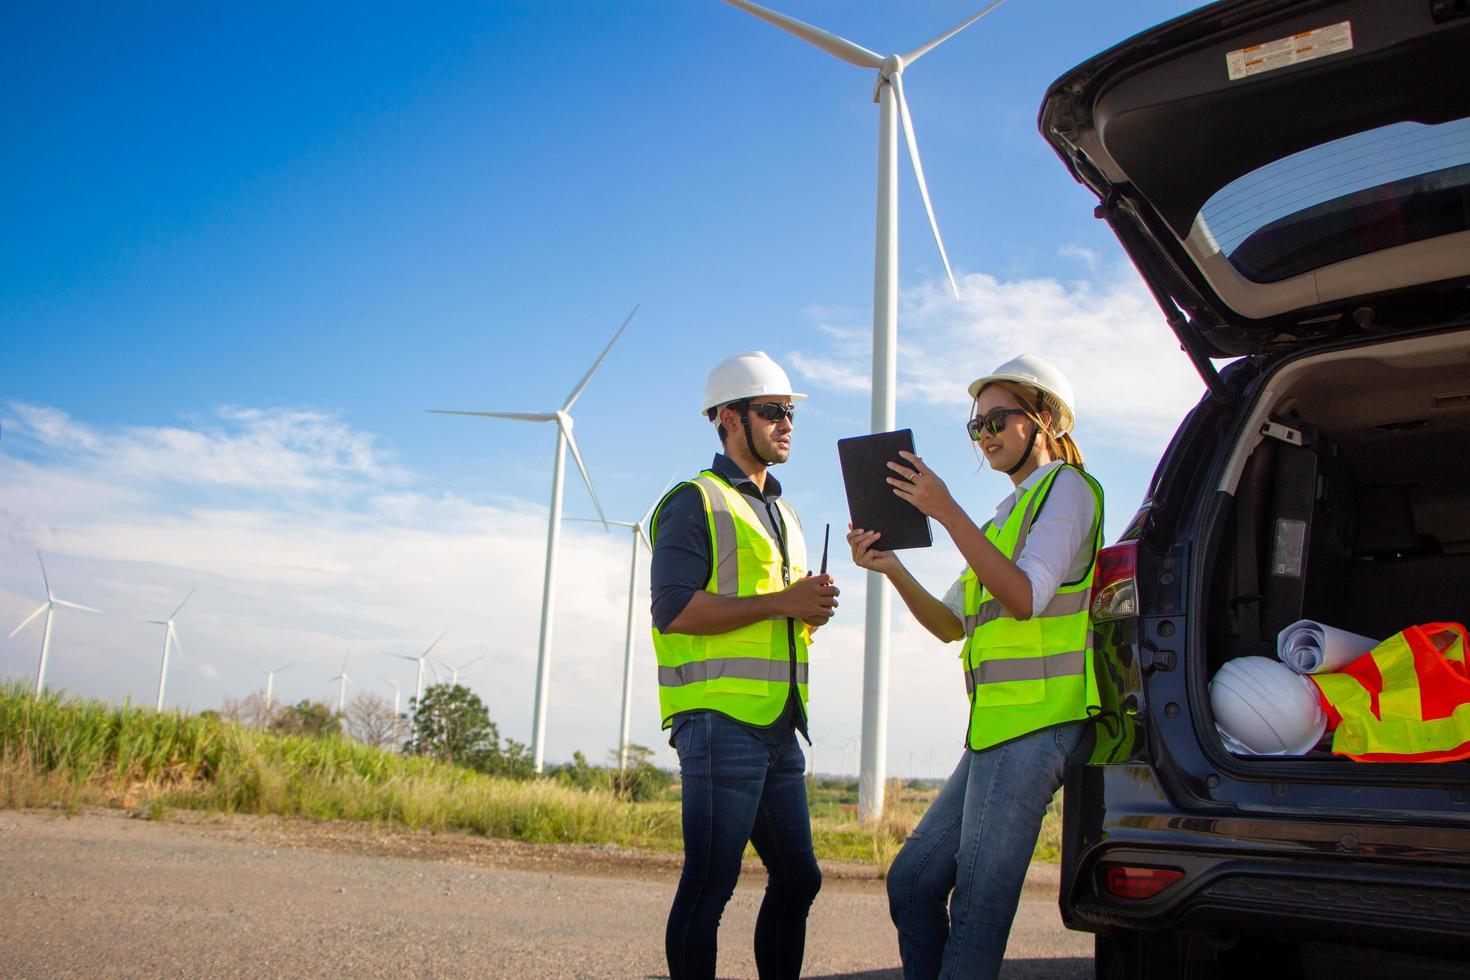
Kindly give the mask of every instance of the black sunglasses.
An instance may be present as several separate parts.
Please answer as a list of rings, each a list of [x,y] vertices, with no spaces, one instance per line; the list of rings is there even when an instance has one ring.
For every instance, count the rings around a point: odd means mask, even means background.
[[[979,441],[984,433],[988,432],[992,435],[998,435],[1006,426],[1011,415],[1025,415],[1027,410],[1016,408],[996,408],[979,417],[970,419],[967,424],[967,430],[972,440]]]
[[[778,423],[786,419],[794,420],[795,406],[777,402],[766,402],[764,403],[748,405],[749,409],[762,419],[774,423]]]

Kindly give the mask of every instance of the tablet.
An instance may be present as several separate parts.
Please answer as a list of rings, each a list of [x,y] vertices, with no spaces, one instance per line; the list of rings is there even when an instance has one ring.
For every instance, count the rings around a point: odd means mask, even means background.
[[[879,531],[881,535],[875,545],[878,550],[897,550],[931,546],[933,542],[928,518],[909,502],[898,496],[886,481],[893,473],[887,466],[888,461],[907,463],[898,453],[902,451],[915,452],[911,429],[903,429],[838,440],[837,444],[852,524],[859,529]]]

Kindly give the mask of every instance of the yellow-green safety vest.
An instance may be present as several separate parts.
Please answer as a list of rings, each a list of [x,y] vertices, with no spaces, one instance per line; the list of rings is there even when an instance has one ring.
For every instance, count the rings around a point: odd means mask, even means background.
[[[1061,585],[1046,607],[1024,621],[1011,617],[968,567],[964,575],[966,643],[961,655],[971,708],[967,742],[971,749],[981,750],[1049,726],[1086,718],[1099,711],[1099,695],[1093,669],[1093,632],[1090,614],[1091,591],[1103,524],[1103,492],[1098,482],[1081,470],[1065,464],[1054,468],[1019,498],[1001,527],[987,522],[984,536],[1012,561],[1023,552],[1028,533],[1060,471],[1071,468],[1088,482],[1096,501],[1092,533],[1093,561],[1082,579]]]
[[[807,702],[809,626],[785,617],[773,617],[721,634],[705,636],[651,631],[658,665],[659,700],[663,728],[670,728],[674,715],[693,710],[714,710],[749,725],[766,726],[775,723],[786,706],[793,674],[804,714]],[[775,503],[784,523],[785,555],[779,542],[771,538],[745,495],[708,469],[687,484],[696,487],[702,498],[712,546],[711,574],[704,588],[711,594],[734,598],[779,592],[807,573],[807,555],[799,520],[791,505],[779,497]],[[650,523],[657,535],[658,513]]]

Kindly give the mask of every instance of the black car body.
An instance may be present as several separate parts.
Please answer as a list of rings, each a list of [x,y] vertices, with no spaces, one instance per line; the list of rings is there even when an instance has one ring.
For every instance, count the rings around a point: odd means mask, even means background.
[[[1332,754],[1326,744],[1300,757],[1245,756],[1227,751],[1213,725],[1208,682],[1220,665],[1238,656],[1274,655],[1275,629],[1307,616],[1380,638],[1419,622],[1470,622],[1470,2],[1456,0],[1225,0],[1133,37],[1066,74],[1048,90],[1038,125],[1074,177],[1098,196],[1097,212],[1124,245],[1209,390],[1177,431],[1128,530],[1102,555],[1094,604],[1105,710],[1093,763],[1078,768],[1065,785],[1061,910],[1068,927],[1096,933],[1099,976],[1417,976],[1457,975],[1470,956],[1470,763],[1359,763]]]

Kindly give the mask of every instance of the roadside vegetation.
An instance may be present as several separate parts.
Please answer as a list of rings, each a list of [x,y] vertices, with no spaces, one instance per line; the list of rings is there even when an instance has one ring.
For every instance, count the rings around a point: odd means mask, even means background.
[[[577,843],[673,851],[681,849],[677,778],[651,764],[652,750],[634,746],[626,767],[592,765],[579,751],[572,762],[533,779],[523,745],[499,737],[478,699],[465,688],[429,688],[415,722],[390,731],[404,739],[396,748],[365,744],[341,733],[343,720],[306,703],[276,709],[266,724],[254,726],[211,712],[193,715],[86,701],[49,693],[38,699],[20,685],[0,686],[0,808],[116,806],[154,817],[179,809],[311,819],[358,821],[393,830],[457,831],[533,843]],[[874,826],[856,821],[856,781],[824,778],[808,782],[818,858],[871,863],[884,872],[937,790],[917,782],[890,784],[886,817]],[[1060,820],[1050,815],[1036,851],[1039,859],[1057,860]]]

